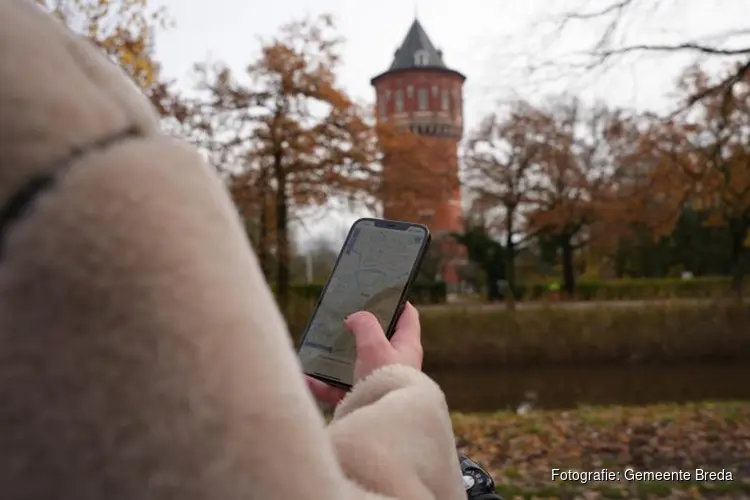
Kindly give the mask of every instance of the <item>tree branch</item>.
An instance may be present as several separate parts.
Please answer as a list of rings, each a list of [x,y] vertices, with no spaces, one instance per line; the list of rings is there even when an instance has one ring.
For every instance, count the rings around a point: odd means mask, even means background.
[[[733,57],[745,55],[750,55],[750,47],[746,47],[737,49],[724,49],[701,44],[693,42],[685,42],[678,44],[638,44],[607,50],[596,52],[593,54],[601,60],[619,55],[623,55],[634,52],[666,52],[689,51],[710,55]]]
[[[618,14],[635,1],[633,0],[621,0],[597,11],[576,13],[576,12],[567,12],[564,17],[566,21],[573,20],[589,20],[609,15],[610,14]]]

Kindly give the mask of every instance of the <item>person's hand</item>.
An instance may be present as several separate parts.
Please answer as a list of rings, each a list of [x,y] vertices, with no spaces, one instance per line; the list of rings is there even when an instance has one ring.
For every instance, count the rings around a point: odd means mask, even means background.
[[[354,377],[355,383],[361,380],[380,367],[393,364],[403,364],[421,370],[423,357],[423,350],[421,342],[421,331],[418,312],[414,306],[407,302],[399,319],[394,333],[389,342],[376,317],[369,312],[361,311],[348,316],[344,322],[348,331],[354,335],[356,346],[356,360],[354,370]],[[346,393],[344,389],[333,387],[319,380],[310,377],[306,377],[308,385],[314,396],[320,401],[334,405],[340,401]]]

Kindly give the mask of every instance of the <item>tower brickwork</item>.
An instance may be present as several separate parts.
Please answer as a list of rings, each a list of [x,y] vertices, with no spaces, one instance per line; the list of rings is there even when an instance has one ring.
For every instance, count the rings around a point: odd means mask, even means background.
[[[376,109],[378,121],[392,124],[400,130],[409,131],[419,136],[418,151],[411,155],[389,155],[387,150],[383,164],[383,191],[382,196],[383,214],[385,218],[425,223],[429,227],[445,257],[442,279],[450,285],[457,283],[456,265],[463,259],[463,249],[451,239],[441,236],[463,230],[458,157],[458,144],[463,134],[463,86],[465,76],[445,65],[442,52],[434,46],[419,21],[415,20],[398,50],[389,69],[370,80],[376,92]],[[418,156],[420,160],[418,167],[412,159]]]

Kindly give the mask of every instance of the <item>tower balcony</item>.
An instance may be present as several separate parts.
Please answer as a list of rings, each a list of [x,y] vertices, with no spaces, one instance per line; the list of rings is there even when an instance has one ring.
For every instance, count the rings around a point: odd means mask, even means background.
[[[463,131],[462,121],[460,117],[453,117],[449,113],[436,111],[415,111],[393,114],[390,118],[396,126],[406,128],[416,134],[426,136],[452,138],[458,140],[462,137]]]

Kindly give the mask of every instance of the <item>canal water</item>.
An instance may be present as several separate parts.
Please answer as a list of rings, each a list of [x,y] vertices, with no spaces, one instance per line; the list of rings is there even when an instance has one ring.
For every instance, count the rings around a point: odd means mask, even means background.
[[[539,409],[566,409],[584,405],[644,405],[662,403],[681,403],[712,400],[750,401],[750,364],[691,364],[663,365],[610,365],[530,368],[526,369],[458,370],[434,371],[428,373],[442,386],[452,411],[471,412],[510,410],[532,406]]]

